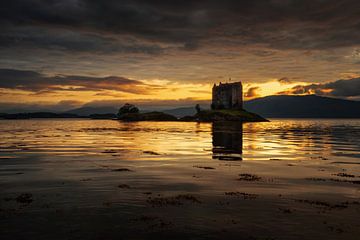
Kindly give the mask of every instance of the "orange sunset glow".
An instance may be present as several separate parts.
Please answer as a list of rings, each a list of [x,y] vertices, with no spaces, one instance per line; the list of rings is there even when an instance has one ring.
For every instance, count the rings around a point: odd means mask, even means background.
[[[90,1],[75,0],[42,5],[39,1],[18,3],[2,7],[3,18],[0,36],[0,110],[6,111],[9,106],[30,110],[52,108],[61,111],[86,105],[133,102],[149,105],[154,101],[158,104],[172,108],[179,106],[191,106],[197,101],[207,108],[211,99],[211,88],[214,83],[243,81],[245,100],[275,95],[303,95],[314,94],[329,97],[354,100],[359,100],[359,77],[360,48],[356,26],[357,19],[356,7],[348,8],[349,4],[338,2],[327,3],[318,1],[296,5],[292,0],[256,2],[242,5],[232,0],[225,4],[188,2],[179,8],[163,3],[153,5],[141,1],[116,5],[112,3],[94,3]],[[348,15],[339,21],[337,8],[345,8]],[[27,9],[21,14],[16,13],[18,8]],[[106,14],[94,10],[99,8],[107,10]],[[31,9],[38,9],[45,12],[37,14]],[[129,12],[128,16],[119,14],[117,12]],[[323,18],[314,17],[321,11]]]
[[[0,240],[309,240],[356,240],[360,235],[360,0],[1,0],[0,8]]]

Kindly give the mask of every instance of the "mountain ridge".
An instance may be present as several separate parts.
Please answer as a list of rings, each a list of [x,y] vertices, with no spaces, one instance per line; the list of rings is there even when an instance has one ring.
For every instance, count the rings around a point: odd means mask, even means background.
[[[347,100],[343,99],[326,97],[314,95],[273,95],[254,99],[244,102],[244,109],[255,113],[267,118],[360,118],[360,101]],[[74,114],[80,117],[87,117],[96,114],[115,114],[119,111],[117,107],[109,106],[85,106],[76,108],[60,112],[56,111],[53,113],[64,114]],[[196,113],[195,106],[185,107],[169,108],[161,111],[165,113],[170,114],[179,118],[186,116],[192,116]],[[47,112],[53,112],[48,110],[46,111],[16,111],[18,113]],[[145,113],[151,111],[148,109],[141,109],[141,112]],[[208,111],[209,107],[202,106],[201,109]],[[15,110],[7,113],[14,112]]]
[[[294,95],[273,95],[246,101],[244,104],[244,108],[248,110],[269,118],[273,117],[282,118],[360,118],[360,102],[356,101],[312,95],[306,95],[302,96]]]

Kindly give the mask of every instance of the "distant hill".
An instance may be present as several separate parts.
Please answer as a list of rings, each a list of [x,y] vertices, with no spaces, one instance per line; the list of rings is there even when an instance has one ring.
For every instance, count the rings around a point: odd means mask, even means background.
[[[118,108],[106,106],[101,106],[97,107],[82,107],[74,109],[65,112],[63,113],[76,114],[80,116],[87,116],[99,114],[115,114],[118,112]],[[190,107],[185,107],[170,109],[165,110],[161,110],[161,112],[175,116],[179,118],[181,117],[194,115],[196,112],[194,105]],[[150,112],[155,110],[144,109],[140,109],[142,113],[145,113]]]
[[[52,109],[46,108],[41,108],[33,107],[35,108],[29,107],[31,108],[7,108],[1,109],[1,112],[8,114],[28,113],[33,112],[58,112],[56,111],[52,111]]]
[[[360,102],[347,100],[324,97],[313,95],[299,96],[278,95],[274,96],[269,96],[244,102],[244,108],[249,111],[254,112],[266,118],[300,118],[360,118]]]
[[[360,118],[360,101],[354,101],[339,99],[324,97],[313,95],[299,96],[277,95],[254,99],[244,102],[244,108],[248,111],[253,112],[267,118]],[[71,117],[87,117],[89,116],[93,118],[113,118],[118,111],[118,107],[104,106],[100,106],[96,107],[82,107],[59,113],[52,113],[48,110],[32,111],[16,109],[12,109],[12,111],[4,111],[4,114],[0,114],[0,118],[33,118],[60,117],[64,118]],[[195,106],[163,110],[161,112],[181,118],[185,116],[192,116],[196,114]],[[142,109],[142,114],[151,111],[146,109]],[[202,107],[203,111],[210,108]],[[18,114],[11,115],[11,113],[20,113]]]
[[[75,114],[65,113],[61,113],[43,112],[33,112],[29,113],[23,113],[7,114],[1,113],[0,115],[0,119],[22,119],[41,118],[79,118],[79,116]]]
[[[118,109],[114,107],[102,106],[104,107],[81,107],[64,112],[70,114],[75,114],[81,116],[87,116],[95,114],[113,114],[117,113]]]

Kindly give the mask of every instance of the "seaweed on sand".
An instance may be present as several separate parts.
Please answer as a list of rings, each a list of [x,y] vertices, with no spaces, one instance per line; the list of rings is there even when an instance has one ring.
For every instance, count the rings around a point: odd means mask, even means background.
[[[148,197],[150,198],[146,201],[153,206],[164,206],[171,205],[175,206],[178,205],[182,205],[186,202],[197,203],[201,203],[201,201],[197,198],[194,196],[190,194],[181,194],[174,197],[158,197],[154,198]]]
[[[239,174],[239,178],[236,180],[243,181],[257,181],[261,180],[261,177],[258,176],[253,174],[243,173],[244,174]]]

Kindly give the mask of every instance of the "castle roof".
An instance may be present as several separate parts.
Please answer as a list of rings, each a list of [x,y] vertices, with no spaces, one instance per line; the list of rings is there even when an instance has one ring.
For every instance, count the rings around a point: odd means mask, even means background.
[[[242,83],[240,80],[239,82],[225,83],[220,82],[219,85],[216,85],[216,83],[214,83],[214,87],[231,87],[237,85],[235,86],[242,85]]]

